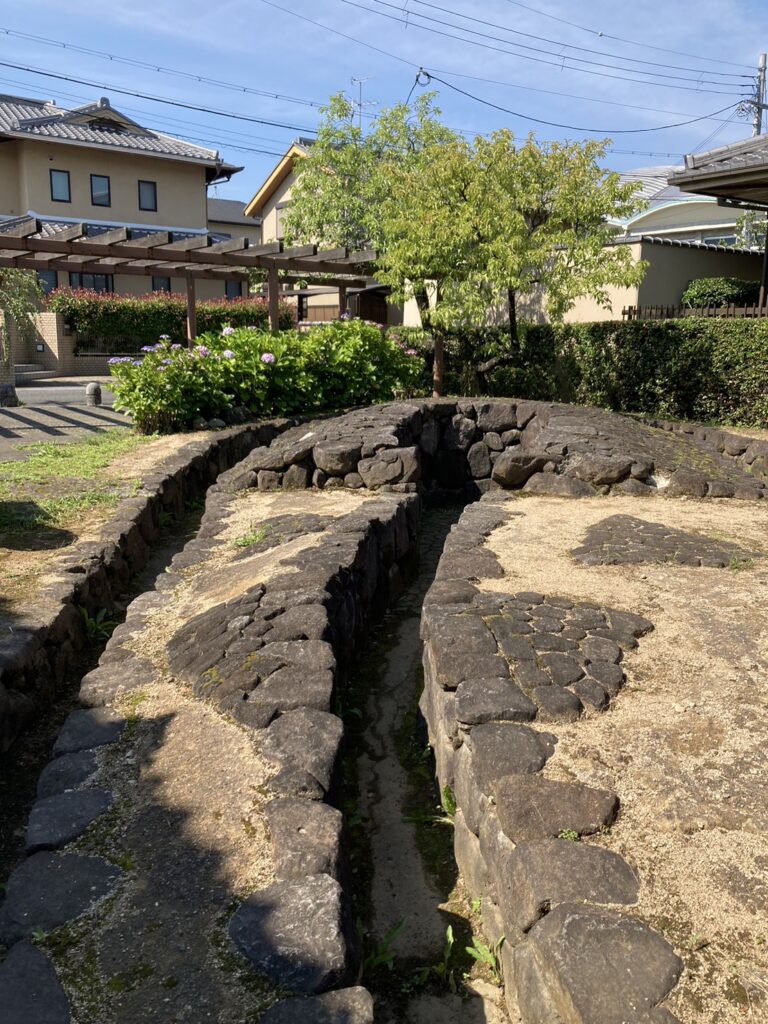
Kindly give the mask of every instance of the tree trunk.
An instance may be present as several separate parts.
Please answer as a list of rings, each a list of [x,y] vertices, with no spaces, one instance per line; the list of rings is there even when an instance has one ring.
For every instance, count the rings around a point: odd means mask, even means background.
[[[440,397],[443,392],[444,368],[444,339],[442,333],[434,333],[434,340],[433,382],[433,397]]]
[[[423,288],[418,290],[414,289],[414,296],[421,319],[422,323],[422,327],[426,327],[425,316],[429,311],[429,303],[427,291]]]
[[[19,403],[15,387],[15,374],[11,355],[10,318],[0,310],[0,407],[17,407]]]
[[[516,304],[516,291],[510,287],[507,292],[508,297],[509,317],[509,332],[512,351],[519,351],[519,345]]]

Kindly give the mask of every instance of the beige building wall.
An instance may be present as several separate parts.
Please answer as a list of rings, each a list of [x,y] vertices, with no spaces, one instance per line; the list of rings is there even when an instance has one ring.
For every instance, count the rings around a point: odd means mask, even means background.
[[[296,176],[292,170],[265,202],[260,214],[262,221],[262,238],[264,242],[274,241],[282,239],[283,235],[281,224],[282,217],[281,206],[290,200],[291,190],[296,180]]]
[[[233,238],[239,238],[244,237],[253,245],[261,244],[262,240],[262,227],[255,219],[252,226],[238,223],[235,224],[227,222],[210,220],[208,223],[208,229],[209,233],[218,233],[230,235]]]
[[[703,249],[689,249],[643,243],[643,258],[651,263],[639,290],[639,305],[673,305],[680,304],[683,291],[691,280],[707,277],[734,277],[756,281],[760,278],[762,253],[744,253],[719,252]]]
[[[738,211],[718,206],[715,201],[697,200],[686,200],[648,209],[630,221],[626,226],[626,234],[656,234],[681,240],[703,241],[717,236],[734,234]]]
[[[44,216],[72,218],[113,223],[151,225],[162,227],[204,229],[207,222],[207,198],[204,165],[178,160],[136,155],[120,151],[111,152],[93,147],[27,140],[17,143],[20,215],[31,211]],[[69,171],[70,177],[71,203],[56,202],[51,199],[50,169]],[[110,178],[111,206],[96,206],[91,203],[90,174],[106,175]],[[139,210],[138,180],[155,181],[157,188],[157,211]]]
[[[22,210],[19,186],[18,161],[18,143],[11,141],[0,142],[0,215],[18,216],[27,211]]]

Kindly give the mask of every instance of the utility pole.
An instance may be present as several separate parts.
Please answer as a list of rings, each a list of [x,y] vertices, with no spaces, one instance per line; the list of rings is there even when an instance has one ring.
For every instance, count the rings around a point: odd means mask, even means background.
[[[756,84],[756,94],[754,103],[753,130],[753,136],[758,136],[762,133],[763,117],[763,112],[766,108],[766,65],[767,57],[766,53],[762,53],[759,58],[758,67],[758,72]]]

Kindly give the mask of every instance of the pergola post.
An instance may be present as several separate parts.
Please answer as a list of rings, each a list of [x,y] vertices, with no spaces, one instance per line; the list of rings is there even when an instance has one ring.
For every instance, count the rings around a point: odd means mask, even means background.
[[[338,288],[339,310],[339,317],[343,317],[347,311],[347,286],[341,283]]]
[[[768,217],[766,220],[766,234],[764,244],[762,267],[761,283],[759,297],[759,306],[761,310],[768,305]]]
[[[188,346],[192,349],[197,333],[196,308],[196,298],[195,279],[190,274],[186,279],[187,317],[186,321]]]
[[[279,278],[277,268],[271,267],[268,271],[268,301],[270,330],[275,333],[279,330]]]

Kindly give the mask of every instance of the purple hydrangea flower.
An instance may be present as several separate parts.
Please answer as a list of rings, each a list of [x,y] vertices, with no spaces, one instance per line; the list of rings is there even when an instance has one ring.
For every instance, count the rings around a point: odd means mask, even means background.
[[[138,367],[142,366],[142,360],[132,360],[132,365]]]
[[[182,349],[183,345],[176,343],[175,343],[171,345],[171,350],[178,350]]]
[[[418,355],[417,349],[409,348],[405,350],[408,356],[414,356]]]
[[[152,353],[156,351],[161,346],[157,345],[150,346],[142,346],[140,351],[148,353]]]
[[[261,355],[261,361],[266,364],[271,364],[275,362],[276,358],[274,354],[269,352],[266,352]]]
[[[235,328],[231,327],[232,326],[228,326],[224,328],[221,332],[223,336],[227,336],[231,335],[235,333]]]
[[[172,360],[168,359],[164,359],[161,364],[162,368],[166,366],[171,365],[172,361]]]
[[[161,364],[157,367],[157,371],[163,374],[166,370],[166,366]]]
[[[170,340],[170,335],[166,334],[161,334],[159,339],[165,341]]]
[[[226,359],[230,360],[235,358],[235,353],[231,350],[227,349],[222,352],[222,357]]]
[[[112,357],[108,360],[108,364],[114,365],[128,362],[132,362],[131,356],[116,356]]]
[[[210,353],[210,351],[205,345],[200,345],[195,348],[194,353],[203,358],[207,357]]]

